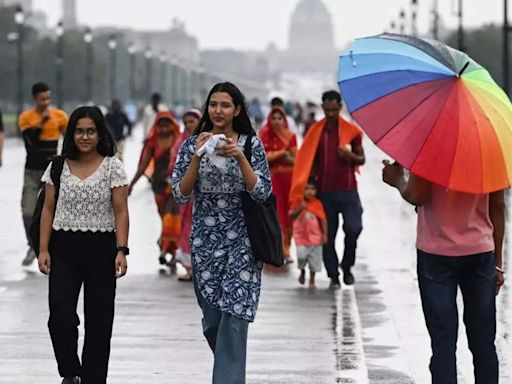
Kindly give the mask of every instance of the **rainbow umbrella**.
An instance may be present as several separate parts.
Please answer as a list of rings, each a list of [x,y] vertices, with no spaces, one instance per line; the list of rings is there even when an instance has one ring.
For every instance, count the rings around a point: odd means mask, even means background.
[[[376,145],[411,172],[434,183],[452,190],[470,193],[488,193],[510,187],[512,178],[512,106],[507,96],[493,80],[488,72],[466,54],[433,40],[393,34],[384,34],[377,36],[358,39],[340,58],[339,77],[339,86],[350,113]]]

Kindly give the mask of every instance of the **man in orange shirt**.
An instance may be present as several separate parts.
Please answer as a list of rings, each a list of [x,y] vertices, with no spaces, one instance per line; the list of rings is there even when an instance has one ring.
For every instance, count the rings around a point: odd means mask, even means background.
[[[57,155],[57,148],[60,135],[65,131],[68,121],[66,113],[56,108],[50,108],[51,98],[51,93],[47,84],[41,82],[33,84],[32,93],[35,107],[20,114],[18,124],[24,140],[27,153],[24,174],[24,179],[21,204],[23,220],[28,242],[29,248],[21,265],[26,266],[30,265],[36,257],[29,238],[29,231],[40,185],[42,176],[53,155]]]

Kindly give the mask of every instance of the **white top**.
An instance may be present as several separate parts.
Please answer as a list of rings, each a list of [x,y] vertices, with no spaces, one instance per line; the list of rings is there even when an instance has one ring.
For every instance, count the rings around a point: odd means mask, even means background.
[[[57,230],[72,231],[111,232],[115,231],[115,221],[112,203],[112,188],[128,185],[128,179],[122,162],[115,157],[105,157],[100,165],[93,174],[83,180],[72,174],[67,163],[64,163],[60,181],[60,189],[52,229]],[[53,185],[50,174],[51,167],[50,163],[40,181]]]

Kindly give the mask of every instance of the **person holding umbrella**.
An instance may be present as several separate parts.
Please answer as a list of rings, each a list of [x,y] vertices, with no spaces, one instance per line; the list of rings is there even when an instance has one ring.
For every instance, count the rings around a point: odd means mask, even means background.
[[[497,384],[499,380],[498,359],[495,346],[496,324],[496,296],[504,282],[502,247],[505,230],[505,189],[510,187],[512,179],[512,157],[509,149],[512,142],[512,106],[507,96],[495,83],[488,72],[465,54],[436,41],[401,35],[386,34],[357,40],[341,58],[339,84],[350,113],[374,142],[396,162],[384,161],[382,176],[384,182],[397,189],[405,200],[417,207],[417,273],[424,316],[431,340],[432,353],[430,368],[433,384],[457,384],[456,352],[458,328],[457,292],[460,287],[464,304],[464,319],[469,347],[473,355],[475,384]],[[406,179],[402,166],[411,172]]]
[[[430,366],[433,383],[456,383],[457,376],[455,355],[458,331],[457,288],[460,287],[464,303],[464,318],[469,345],[474,357],[476,383],[489,384],[498,383],[498,361],[494,342],[496,331],[496,309],[495,298],[504,282],[502,248],[505,226],[505,199],[503,190],[487,194],[470,194],[448,190],[413,174],[406,180],[401,166],[384,161],[383,181],[393,187],[397,188],[404,200],[418,207],[417,234],[417,273],[425,321],[432,341],[432,356]]]

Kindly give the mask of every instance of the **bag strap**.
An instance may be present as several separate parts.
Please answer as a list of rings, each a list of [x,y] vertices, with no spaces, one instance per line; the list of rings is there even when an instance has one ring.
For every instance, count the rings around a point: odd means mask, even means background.
[[[244,146],[244,154],[247,159],[251,165],[252,151],[252,137],[253,139],[254,135],[247,135],[247,137]]]
[[[55,201],[57,201],[59,193],[60,185],[60,180],[64,164],[65,158],[62,156],[55,156],[52,161],[51,171],[50,172],[50,176],[55,188]]]

